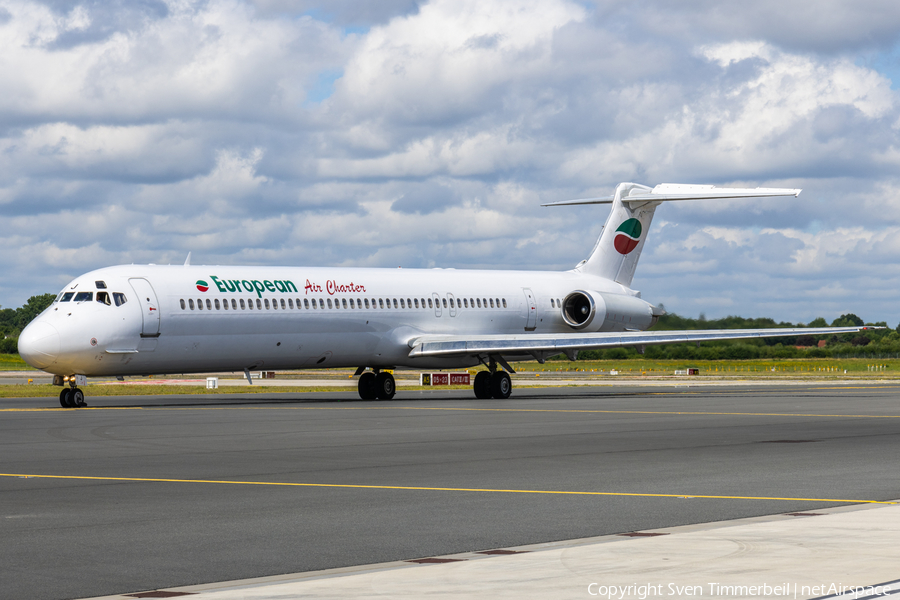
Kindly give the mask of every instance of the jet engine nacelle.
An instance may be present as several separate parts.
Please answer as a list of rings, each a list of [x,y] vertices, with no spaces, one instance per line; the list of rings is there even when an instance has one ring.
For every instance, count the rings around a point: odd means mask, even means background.
[[[655,324],[662,312],[642,299],[630,295],[603,293],[594,291],[576,290],[567,295],[563,301],[562,310],[562,317],[569,326],[577,330],[601,331],[646,330]]]

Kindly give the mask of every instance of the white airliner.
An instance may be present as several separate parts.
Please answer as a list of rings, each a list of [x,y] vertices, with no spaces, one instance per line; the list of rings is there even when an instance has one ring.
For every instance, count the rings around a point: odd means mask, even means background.
[[[71,281],[48,308],[24,329],[18,341],[20,355],[31,365],[55,375],[53,383],[63,386],[59,401],[63,407],[85,406],[83,392],[76,385],[88,376],[116,376],[233,371],[272,370],[357,366],[359,396],[364,399],[391,399],[395,393],[394,368],[447,369],[486,366],[474,379],[474,394],[480,398],[508,398],[511,392],[510,361],[543,360],[562,353],[574,360],[578,350],[713,340],[854,332],[862,327],[740,330],[647,331],[665,311],[645,301],[630,287],[655,209],[662,201],[695,199],[798,196],[800,189],[739,189],[708,186],[664,184],[652,188],[623,182],[610,197],[559,202],[555,205],[612,203],[610,215],[590,256],[571,270],[562,272],[533,271],[215,266],[185,266],[123,265],[94,270]]]

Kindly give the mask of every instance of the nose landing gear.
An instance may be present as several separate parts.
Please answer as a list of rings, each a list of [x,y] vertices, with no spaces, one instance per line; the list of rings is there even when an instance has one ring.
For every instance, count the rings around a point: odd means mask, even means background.
[[[87,406],[83,391],[76,387],[72,387],[70,388],[64,388],[60,393],[59,397],[60,405],[64,408],[70,408],[85,407]]]

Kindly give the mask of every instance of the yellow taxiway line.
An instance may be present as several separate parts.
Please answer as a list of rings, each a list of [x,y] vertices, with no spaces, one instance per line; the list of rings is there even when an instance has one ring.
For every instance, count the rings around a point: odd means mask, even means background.
[[[834,414],[801,413],[746,412],[686,411],[618,410],[578,409],[547,409],[501,408],[439,407],[389,406],[253,406],[198,406],[192,407],[84,407],[75,409],[67,408],[8,408],[0,409],[0,413],[33,412],[43,413],[97,411],[191,411],[236,410],[299,410],[322,411],[379,411],[402,410],[406,411],[489,412],[512,413],[609,414],[707,416],[731,416],[831,418],[896,419],[900,419],[900,415]]]
[[[853,499],[778,497],[687,494],[671,494],[581,491],[539,490],[472,488],[343,484],[220,480],[119,477],[50,475],[14,473],[0,473],[0,477],[103,481],[202,484],[222,484],[252,486],[306,487],[419,491],[494,493],[593,496],[639,497],[657,498],[756,500],[809,502],[884,504],[897,504],[896,502]]]

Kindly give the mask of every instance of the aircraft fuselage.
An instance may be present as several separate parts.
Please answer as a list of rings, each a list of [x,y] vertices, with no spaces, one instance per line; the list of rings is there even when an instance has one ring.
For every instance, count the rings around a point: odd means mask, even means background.
[[[42,343],[30,344],[29,362],[51,373],[97,376],[265,369],[279,370],[326,367],[421,368],[457,368],[480,364],[477,357],[411,358],[409,341],[425,334],[465,335],[488,331],[500,334],[571,333],[574,328],[563,319],[561,303],[573,290],[586,289],[607,299],[612,311],[606,310],[583,331],[646,330],[653,322],[652,307],[627,288],[608,280],[573,271],[562,272],[274,267],[124,265],[92,271],[73,280],[34,325],[29,340],[41,335]]]

